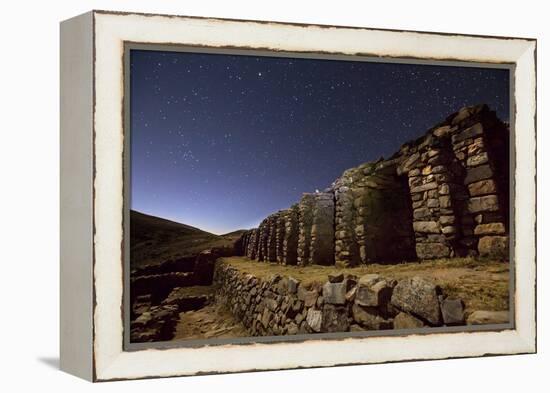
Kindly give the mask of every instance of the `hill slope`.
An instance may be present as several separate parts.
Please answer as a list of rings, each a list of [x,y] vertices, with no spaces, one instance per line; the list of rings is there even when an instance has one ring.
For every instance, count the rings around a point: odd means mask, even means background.
[[[191,226],[131,210],[130,215],[130,253],[131,269],[152,265],[156,265],[168,260],[196,254],[205,249],[212,247],[233,246],[233,236],[228,237],[216,235]]]

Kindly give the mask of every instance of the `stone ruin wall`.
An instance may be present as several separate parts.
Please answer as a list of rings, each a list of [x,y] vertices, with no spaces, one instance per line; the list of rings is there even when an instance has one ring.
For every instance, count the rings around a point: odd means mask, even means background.
[[[509,130],[486,105],[464,108],[449,117],[416,140],[405,144],[389,159],[367,163],[347,170],[328,188],[321,192],[305,193],[297,204],[269,216],[255,229],[246,232],[238,243],[238,252],[252,259],[291,265],[337,265],[343,267],[372,263],[388,263],[419,259],[430,259],[475,255],[508,259],[509,159]]]
[[[263,336],[342,332],[360,332],[372,330],[401,329],[413,329],[446,326],[456,326],[468,324],[477,324],[475,312],[467,315],[463,300],[445,296],[441,288],[431,282],[419,277],[415,277],[396,280],[371,273],[361,277],[343,274],[328,276],[328,281],[318,285],[304,284],[292,277],[276,275],[264,278],[244,273],[229,264],[219,260],[215,267],[214,282],[217,289],[215,296],[218,302],[227,306],[237,320],[241,321],[251,336]],[[500,323],[506,323],[508,318],[507,312],[500,312]]]

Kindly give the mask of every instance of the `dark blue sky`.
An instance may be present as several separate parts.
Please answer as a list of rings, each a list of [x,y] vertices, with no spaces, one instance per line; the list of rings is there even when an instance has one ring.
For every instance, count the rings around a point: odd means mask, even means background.
[[[298,201],[302,193],[325,188],[346,169],[393,153],[405,142],[421,135],[429,128],[465,105],[487,103],[502,120],[509,120],[509,70],[360,62],[131,50],[131,209],[174,220],[218,234],[256,226],[265,216]]]

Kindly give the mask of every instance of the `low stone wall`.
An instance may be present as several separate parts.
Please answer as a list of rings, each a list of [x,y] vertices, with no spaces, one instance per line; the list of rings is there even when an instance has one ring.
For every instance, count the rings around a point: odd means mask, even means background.
[[[339,332],[396,329],[461,325],[465,324],[464,304],[462,300],[445,297],[440,288],[429,281],[418,277],[396,281],[374,274],[370,274],[360,277],[345,275],[330,276],[321,287],[308,287],[291,277],[283,277],[276,275],[263,280],[251,274],[245,274],[223,261],[217,261],[215,269],[214,281],[216,288],[215,300],[226,305],[237,319],[242,322],[252,336],[288,335],[330,332]]]
[[[159,265],[134,270],[131,275],[130,294],[130,336],[132,342],[148,342],[169,340],[173,338],[180,312],[197,309],[202,307],[212,300],[209,296],[191,296],[186,294],[183,289],[194,286],[207,286],[212,285],[216,260],[220,257],[234,255],[235,250],[231,248],[213,248],[202,252],[194,257],[187,257],[163,263]]]

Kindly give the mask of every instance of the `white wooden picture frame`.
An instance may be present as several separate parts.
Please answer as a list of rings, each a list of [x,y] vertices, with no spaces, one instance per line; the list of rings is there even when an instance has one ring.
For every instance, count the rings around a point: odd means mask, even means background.
[[[176,16],[92,11],[61,23],[61,366],[63,370],[91,381],[98,381],[344,365],[526,353],[536,353],[536,39],[470,36],[420,32],[230,20]],[[392,336],[354,337],[335,339],[312,338],[304,341],[161,348],[124,349],[124,229],[124,51],[126,43],[137,43],[223,49],[281,51],[290,53],[377,57],[391,59],[413,59],[423,61],[449,61],[506,64],[513,67],[513,105],[515,169],[511,183],[514,207],[512,238],[514,266],[513,323],[511,328],[495,331],[456,331]]]

